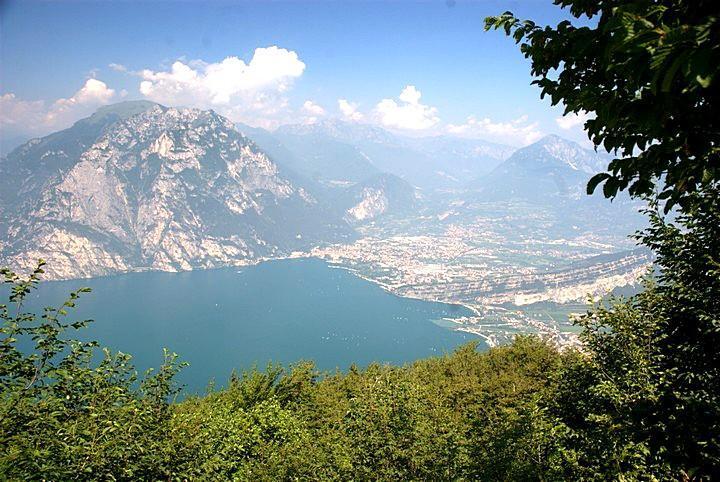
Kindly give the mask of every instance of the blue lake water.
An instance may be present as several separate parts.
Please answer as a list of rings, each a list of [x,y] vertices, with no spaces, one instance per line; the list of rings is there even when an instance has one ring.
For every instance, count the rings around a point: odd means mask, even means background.
[[[190,392],[201,392],[212,378],[222,386],[233,369],[246,369],[255,364],[263,368],[269,360],[286,364],[303,359],[312,359],[321,370],[347,369],[352,362],[363,367],[372,362],[402,363],[451,351],[460,344],[480,338],[444,328],[435,323],[444,317],[469,316],[470,312],[465,307],[398,297],[367,281],[315,259],[267,261],[256,266],[175,273],[149,272],[92,279],[42,283],[39,290],[33,293],[29,308],[60,304],[69,291],[82,286],[89,286],[93,291],[80,299],[72,318],[91,318],[95,320],[86,331],[86,336],[114,349],[133,354],[137,369],[160,365],[163,346],[175,352],[191,365],[181,371],[180,380]]]

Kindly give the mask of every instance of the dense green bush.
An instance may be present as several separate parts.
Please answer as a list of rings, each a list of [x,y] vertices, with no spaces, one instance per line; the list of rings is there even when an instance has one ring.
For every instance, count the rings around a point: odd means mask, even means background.
[[[121,479],[154,479],[167,477],[170,457],[165,454],[167,448],[163,439],[169,425],[171,410],[168,401],[176,392],[171,379],[180,367],[174,355],[166,353],[165,362],[157,373],[150,372],[139,382],[126,354],[105,352],[100,363],[92,363],[95,343],[75,341],[67,334],[85,326],[90,320],[67,322],[68,312],[86,289],[73,292],[61,307],[45,309],[40,317],[23,311],[23,303],[43,273],[42,262],[26,280],[4,268],[4,282],[11,286],[9,304],[0,305],[1,330],[0,351],[0,478],[16,480]],[[29,346],[23,350],[22,342]]]
[[[643,292],[627,300],[617,300],[610,308],[598,307],[579,320],[583,327],[582,337],[588,354],[565,368],[555,399],[555,413],[572,434],[566,445],[578,456],[578,472],[589,478],[653,476],[661,480],[686,478],[707,479],[720,477],[720,314],[720,190],[715,187],[693,194],[693,210],[679,214],[673,223],[667,222],[656,212],[650,212],[651,226],[639,236],[641,242],[655,250],[657,272],[654,280],[649,280]]]

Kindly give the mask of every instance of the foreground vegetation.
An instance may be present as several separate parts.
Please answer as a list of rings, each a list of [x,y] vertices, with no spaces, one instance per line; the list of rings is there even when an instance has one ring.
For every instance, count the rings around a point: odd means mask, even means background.
[[[105,353],[104,362],[93,366],[89,344],[66,340],[67,331],[82,327],[84,323],[66,323],[63,310],[73,307],[77,294],[60,310],[48,310],[39,321],[29,314],[12,314],[41,275],[41,267],[26,281],[6,271],[6,280],[13,284],[12,305],[3,309],[2,384],[0,467],[2,478],[22,480],[111,479],[205,479],[214,480],[343,479],[412,479],[497,478],[510,473],[519,478],[535,478],[545,470],[549,443],[538,425],[543,417],[539,402],[549,395],[563,356],[538,339],[522,337],[510,346],[479,354],[472,343],[449,356],[425,360],[403,367],[373,365],[363,370],[352,367],[345,373],[319,375],[310,363],[301,363],[286,370],[274,366],[233,377],[226,388],[173,403],[177,391],[171,379],[180,366],[171,354],[157,373],[148,373],[138,385],[127,355]],[[19,340],[33,336],[35,349],[24,354],[17,347]]]
[[[47,308],[40,317],[23,312],[23,302],[42,276],[42,264],[26,279],[4,269],[5,282],[11,286],[10,303],[0,308],[3,324],[0,345],[0,478],[12,480],[203,480],[572,480],[710,479],[720,474],[720,269],[720,191],[714,189],[694,196],[694,212],[679,215],[674,226],[651,212],[651,227],[639,238],[657,254],[658,272],[639,295],[595,307],[580,319],[585,350],[560,352],[538,338],[520,337],[511,344],[481,353],[470,343],[451,355],[423,360],[401,367],[372,365],[364,369],[352,367],[345,373],[320,374],[307,362],[285,369],[276,366],[231,377],[227,387],[177,402],[173,377],[182,366],[171,353],[157,372],[148,372],[138,381],[127,354],[105,352],[102,362],[93,363],[94,344],[75,341],[70,335],[88,322],[69,322],[69,312],[86,289],[72,294],[61,308]]]

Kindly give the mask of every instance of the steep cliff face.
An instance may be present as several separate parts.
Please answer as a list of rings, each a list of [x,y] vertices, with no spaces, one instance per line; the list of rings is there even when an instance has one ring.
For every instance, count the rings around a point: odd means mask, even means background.
[[[352,230],[339,218],[328,214],[307,191],[281,176],[277,167],[257,146],[237,132],[229,121],[211,111],[165,108],[157,104],[128,116],[118,116],[99,129],[98,136],[92,143],[67,142],[76,148],[59,154],[57,149],[43,140],[33,141],[4,160],[3,170],[24,173],[13,193],[3,198],[2,262],[18,268],[26,267],[41,256],[49,262],[49,275],[54,278],[86,277],[138,269],[181,270],[247,263],[260,257],[275,256],[322,241],[335,241],[352,236]],[[43,156],[62,159],[36,174]],[[37,149],[44,141],[47,149]]]
[[[372,177],[362,182],[345,189],[338,197],[336,204],[345,208],[344,218],[353,224],[375,220],[385,215],[401,215],[411,213],[417,206],[418,198],[415,188],[400,178],[391,174],[382,174]]]

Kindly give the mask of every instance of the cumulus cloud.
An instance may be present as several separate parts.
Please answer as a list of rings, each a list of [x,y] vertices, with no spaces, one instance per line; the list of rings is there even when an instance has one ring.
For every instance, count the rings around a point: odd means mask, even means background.
[[[303,122],[311,124],[317,122],[319,118],[325,115],[326,113],[325,109],[311,100],[306,100],[303,104],[302,109],[306,116]]]
[[[60,122],[66,121],[72,119],[77,119],[78,114],[86,114],[88,108],[92,108],[109,103],[115,95],[115,91],[109,87],[103,82],[94,78],[87,80],[84,86],[71,97],[58,99],[47,113],[46,118],[46,122],[51,125]]]
[[[557,124],[561,129],[568,130],[573,128],[577,126],[582,126],[586,121],[594,116],[590,115],[589,112],[581,111],[577,113],[572,113],[572,112],[560,117],[557,117],[555,120]]]
[[[420,103],[421,93],[414,85],[408,85],[403,89],[398,98],[401,102],[399,103],[392,99],[384,99],[379,102],[375,108],[375,114],[382,125],[399,129],[418,130],[428,129],[436,125],[439,121],[436,108],[426,105]]]
[[[142,70],[139,74],[142,79],[139,88],[141,93],[146,97],[157,102],[174,106],[188,106],[202,108],[213,108],[226,115],[235,116],[234,120],[247,120],[257,117],[274,115],[287,105],[287,100],[284,94],[290,87],[295,79],[300,78],[306,66],[299,58],[296,52],[273,46],[264,48],[257,48],[248,63],[235,56],[230,56],[217,63],[209,63],[199,60],[188,62],[179,59],[173,63],[169,70],[164,71]]]
[[[7,128],[11,126],[32,126],[41,120],[45,109],[45,105],[43,101],[28,101],[17,98],[15,94],[11,93],[0,95],[0,127]]]
[[[40,135],[59,129],[67,127],[77,120],[91,114],[98,107],[112,101],[115,96],[115,90],[110,88],[104,82],[90,77],[78,91],[68,98],[61,98],[48,105],[43,100],[30,101],[17,98],[15,94],[9,93],[0,96],[0,127],[15,134]]]
[[[450,133],[463,136],[472,137],[476,137],[512,145],[527,145],[541,138],[543,134],[540,130],[537,122],[528,123],[528,116],[524,115],[519,118],[509,122],[496,122],[488,118],[484,118],[480,119],[474,116],[469,116],[464,124],[448,124],[445,129]]]
[[[303,110],[309,114],[319,116],[325,115],[325,109],[319,105],[310,100],[306,100],[303,105]]]
[[[400,93],[399,98],[400,100],[409,104],[418,104],[421,97],[421,94],[414,85],[409,85]]]
[[[363,120],[364,117],[363,114],[358,111],[358,104],[350,102],[346,99],[338,99],[338,106],[340,110],[344,117],[348,120],[357,122]]]

